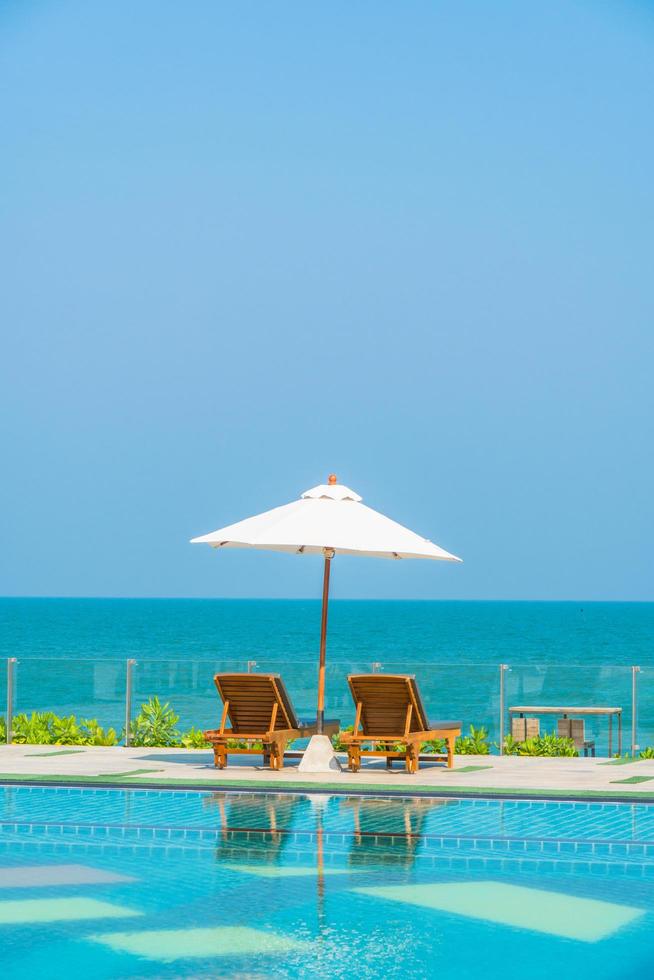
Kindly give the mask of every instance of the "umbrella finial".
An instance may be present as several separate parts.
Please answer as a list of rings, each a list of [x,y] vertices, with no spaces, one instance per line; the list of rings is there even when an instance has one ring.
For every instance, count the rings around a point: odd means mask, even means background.
[[[336,474],[331,473],[328,477],[328,485],[333,485],[337,484],[338,480]]]

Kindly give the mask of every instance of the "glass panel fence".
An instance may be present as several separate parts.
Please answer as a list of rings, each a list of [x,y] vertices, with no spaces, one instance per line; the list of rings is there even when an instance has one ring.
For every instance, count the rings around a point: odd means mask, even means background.
[[[413,663],[384,661],[377,665],[377,669],[385,673],[409,673],[415,675],[427,716],[431,721],[445,720],[460,721],[462,725],[462,736],[470,736],[471,725],[476,730],[485,729],[487,746],[492,753],[498,750],[500,738],[499,724],[500,716],[500,669],[498,664],[453,664]]]
[[[7,660],[0,660],[0,741],[2,737],[1,734],[4,729],[3,719],[6,719],[7,707]]]
[[[580,750],[602,755],[632,752],[632,668],[616,666],[511,664],[502,673],[499,663],[454,665],[397,661],[348,661],[327,659],[325,717],[339,719],[343,728],[353,723],[355,709],[347,682],[348,673],[415,673],[427,713],[432,718],[461,720],[464,736],[469,734],[470,726],[486,729],[490,750],[498,752],[502,725],[504,734],[520,735],[522,722],[525,734],[559,731],[559,721],[577,723],[569,731],[580,744]],[[317,658],[312,655],[297,661],[229,659],[139,659],[132,664],[131,719],[137,717],[143,703],[156,694],[162,703],[168,702],[179,717],[178,729],[217,727],[222,709],[212,678],[219,671],[274,673],[282,675],[299,719],[311,720],[315,717],[317,694]],[[14,664],[13,714],[50,711],[85,718],[96,718],[101,725],[114,727],[120,737],[124,728],[127,660],[100,659],[23,658]],[[636,675],[637,710],[635,743],[642,748],[654,744],[654,667],[643,667]],[[5,716],[7,700],[7,660],[0,665],[0,717]],[[546,707],[563,709],[550,714],[541,710]],[[575,712],[574,708],[597,709],[589,713]]]
[[[138,659],[132,666],[132,689],[131,718],[136,718],[143,704],[156,695],[163,704],[168,703],[179,717],[177,726],[180,731],[186,731],[193,727],[201,729],[214,728],[220,724],[221,704],[213,680],[215,674],[219,672],[248,672],[248,662],[243,660],[154,660]]]
[[[50,711],[62,716],[74,714],[77,718],[96,719],[103,726],[111,726],[120,734],[124,724],[125,682],[126,668],[124,660],[88,660],[22,658],[14,664],[14,686],[13,703],[14,723],[18,714]]]
[[[552,732],[573,737],[580,752],[605,756],[631,752],[632,696],[632,667],[587,665],[521,665],[511,664],[505,672],[505,693],[506,731],[521,740],[526,736]],[[538,708],[562,709],[554,712],[547,712]]]
[[[637,697],[636,744],[641,751],[654,746],[654,667],[639,667],[635,677],[635,681]]]

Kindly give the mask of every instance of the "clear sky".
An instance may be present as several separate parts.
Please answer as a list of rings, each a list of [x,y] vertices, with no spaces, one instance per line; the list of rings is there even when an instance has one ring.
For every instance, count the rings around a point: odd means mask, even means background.
[[[1,151],[0,593],[10,595],[319,596],[321,571],[318,559],[212,550],[187,544],[190,537],[292,499],[334,471],[370,504],[463,557],[464,565],[341,559],[333,572],[334,595],[382,597],[652,599],[654,537],[653,368],[654,340],[654,8],[651,3],[560,0],[291,2],[5,0],[0,6]]]

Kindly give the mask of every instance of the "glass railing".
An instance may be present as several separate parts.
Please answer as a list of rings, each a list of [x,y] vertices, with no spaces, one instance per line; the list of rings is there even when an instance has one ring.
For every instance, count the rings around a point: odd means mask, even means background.
[[[53,658],[22,658],[15,663],[13,673],[13,715],[24,714],[30,715],[35,712],[53,712],[60,716],[74,715],[78,718],[97,719],[100,724],[112,726],[118,730],[124,725],[126,683],[126,662],[122,660],[99,659],[88,660]]]
[[[507,666],[504,676],[504,705],[507,713],[506,732],[521,736],[519,720],[523,716],[537,722],[540,733],[551,732],[561,735],[574,735],[578,742],[586,743],[582,750],[589,754],[606,755],[622,754],[631,750],[632,718],[632,669],[628,667],[556,664],[544,665],[511,665]],[[521,707],[530,708],[570,709],[566,711],[520,712],[514,709]],[[573,718],[577,727],[571,733],[567,723]]]
[[[635,710],[634,743],[641,750],[650,747],[654,747],[654,667],[633,668],[633,690]]]
[[[178,727],[184,731],[192,727],[204,729],[217,726],[220,718],[220,704],[213,680],[214,675],[219,672],[239,672],[248,670],[248,663],[235,660],[154,660],[138,659],[132,663],[131,718],[135,718],[144,702],[155,695],[163,703],[168,703],[179,717]]]
[[[388,674],[411,674],[415,676],[428,719],[433,722],[454,720],[462,722],[462,734],[468,735],[471,727],[475,729],[485,729],[490,748],[495,750],[499,747],[500,735],[500,709],[499,664],[452,664],[414,663],[410,665],[397,661],[388,662],[384,661],[376,665],[376,670]]]
[[[482,664],[327,659],[325,715],[339,719],[343,728],[353,723],[355,709],[347,682],[349,673],[409,673],[415,675],[429,718],[462,721],[463,733],[484,728],[491,752],[499,752],[505,735],[567,733],[566,723],[574,719],[576,739],[587,743],[586,751],[600,755],[631,753],[654,743],[654,667],[635,668],[604,665]],[[134,721],[144,703],[154,696],[169,704],[179,717],[179,729],[216,727],[222,710],[212,677],[219,672],[280,673],[300,719],[315,717],[317,685],[317,659],[284,660],[255,658],[248,659],[193,658],[116,660],[108,659],[19,658],[8,673],[6,660],[0,662],[0,716],[53,712],[60,716],[97,719],[102,726],[111,726],[122,737],[127,714]],[[526,717],[530,727],[520,728]]]

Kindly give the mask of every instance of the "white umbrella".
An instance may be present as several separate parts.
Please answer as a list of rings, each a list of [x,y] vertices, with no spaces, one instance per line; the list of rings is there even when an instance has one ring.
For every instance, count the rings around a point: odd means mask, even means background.
[[[317,486],[303,493],[300,499],[199,537],[193,538],[191,543],[207,543],[214,547],[251,548],[301,554],[321,554],[324,559],[324,572],[318,684],[317,731],[322,734],[324,716],[325,662],[330,567],[331,559],[337,554],[359,555],[395,559],[414,558],[453,561],[462,561],[433,543],[363,504],[360,496],[345,486],[338,484],[336,476],[330,475],[328,484]]]

